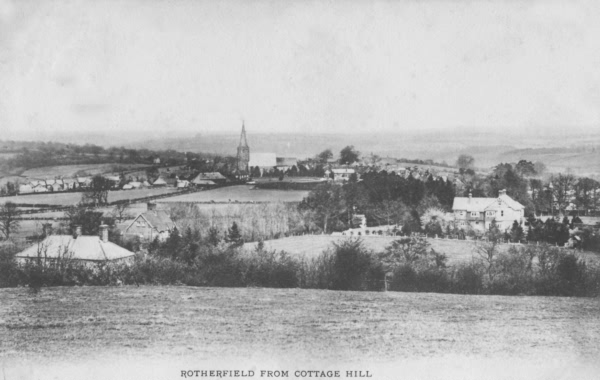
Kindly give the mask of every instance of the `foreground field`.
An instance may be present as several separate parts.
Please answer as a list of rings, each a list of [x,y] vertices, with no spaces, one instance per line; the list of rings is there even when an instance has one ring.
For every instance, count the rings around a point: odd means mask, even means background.
[[[600,302],[595,299],[442,295],[438,294],[350,292],[272,289],[161,287],[74,287],[70,288],[47,288],[37,295],[30,294],[26,289],[0,289],[0,361],[6,370],[5,378],[49,378],[53,371],[58,373],[57,378],[69,378],[69,365],[87,372],[73,372],[74,378],[161,378],[170,379],[181,378],[179,369],[290,369],[369,369],[376,379],[387,378],[389,369],[400,366],[407,378],[451,379],[453,370],[464,379],[497,378],[565,378],[592,379],[600,368],[595,360],[600,354]],[[557,367],[562,365],[576,377],[558,376]]]
[[[326,235],[307,235],[305,236],[297,236],[280,239],[264,241],[265,247],[268,250],[285,251],[293,255],[304,256],[308,258],[317,256],[322,252],[334,244],[349,238],[345,237]],[[448,264],[454,264],[470,260],[475,254],[476,245],[475,241],[461,240],[428,239],[432,249],[447,255],[448,259]],[[400,237],[384,236],[362,236],[361,239],[366,247],[376,252],[382,252],[391,242]],[[586,259],[600,261],[600,255],[590,252],[577,252]],[[257,243],[247,243],[243,246],[250,250],[254,249]],[[512,246],[508,244],[502,244],[499,249],[502,251],[506,251]]]
[[[162,199],[161,198],[160,203],[179,202],[195,203],[210,202],[299,202],[308,195],[308,191],[290,190],[271,190],[253,189],[249,186],[245,185],[229,186],[215,189]]]

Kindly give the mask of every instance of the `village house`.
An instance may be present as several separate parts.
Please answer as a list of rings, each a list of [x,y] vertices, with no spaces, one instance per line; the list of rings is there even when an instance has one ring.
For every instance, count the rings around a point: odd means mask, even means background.
[[[23,184],[19,186],[19,194],[27,194],[35,192],[31,184]]]
[[[137,236],[146,241],[153,241],[157,236],[160,241],[166,240],[173,230],[177,228],[176,225],[165,210],[158,210],[156,207],[156,203],[151,202],[147,204],[147,211],[144,212],[138,215],[126,229],[124,234],[131,236]]]
[[[15,255],[15,257],[18,261],[23,262],[38,260],[48,261],[65,260],[76,260],[91,263],[96,263],[127,259],[133,257],[134,253],[113,243],[108,240],[108,225],[100,225],[100,236],[90,236],[81,234],[81,227],[77,227],[73,235],[50,235],[38,243]]]
[[[326,176],[331,178],[332,174],[335,181],[347,181],[349,180],[351,175],[356,173],[355,169],[351,168],[332,168],[334,169],[329,169],[324,172]]]
[[[469,193],[469,197],[455,197],[452,209],[454,215],[455,227],[462,230],[469,229],[480,231],[484,231],[489,229],[491,222],[495,221],[500,230],[504,231],[511,228],[514,221],[520,224],[524,221],[524,206],[519,203],[506,194],[506,190],[500,190],[498,198],[484,198],[474,197]]]

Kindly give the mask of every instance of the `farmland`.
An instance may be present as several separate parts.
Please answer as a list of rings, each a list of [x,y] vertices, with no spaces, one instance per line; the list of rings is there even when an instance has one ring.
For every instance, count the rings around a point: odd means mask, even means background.
[[[266,241],[264,243],[267,250],[285,251],[293,255],[304,256],[308,258],[317,256],[326,249],[332,246],[332,244],[342,241],[349,237],[345,237],[326,235],[308,235],[306,236],[298,236]],[[458,240],[428,239],[432,249],[438,252],[446,254],[450,265],[471,260],[475,254],[475,242],[468,240]],[[399,237],[386,236],[364,236],[361,238],[366,248],[378,252],[382,251],[394,240]],[[582,252],[582,256],[587,259],[600,261],[600,255],[589,252]],[[251,250],[255,247],[257,243],[246,243],[244,247]],[[510,244],[504,244],[499,247],[501,251],[509,250]]]
[[[37,296],[22,288],[0,289],[0,357],[6,379],[25,378],[180,379],[180,369],[281,369],[293,371],[298,369],[369,370],[375,380],[393,378],[399,373],[410,379],[554,379],[563,378],[594,379],[600,369],[597,358],[600,354],[600,302],[595,299],[540,297],[472,296],[417,293],[345,292],[291,289],[157,287],[73,287],[69,288],[45,288]]]
[[[83,192],[61,192],[59,193],[44,193],[21,196],[0,197],[0,203],[12,202],[16,203],[39,204],[47,204],[61,206],[65,206],[74,205],[81,201]],[[133,199],[156,195],[172,193],[177,193],[177,189],[170,187],[172,188],[151,188],[145,189],[123,190],[110,191],[108,197],[108,202],[113,202],[126,199]]]
[[[253,189],[247,185],[234,186],[224,187],[211,190],[182,195],[161,199],[161,203],[179,202],[188,203],[230,202],[300,202],[304,197],[308,195],[308,191],[290,190],[271,190]]]

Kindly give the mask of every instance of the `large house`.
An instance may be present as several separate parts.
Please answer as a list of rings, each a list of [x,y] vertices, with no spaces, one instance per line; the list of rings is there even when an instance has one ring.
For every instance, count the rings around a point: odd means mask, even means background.
[[[484,231],[488,229],[493,220],[502,231],[511,228],[514,221],[522,223],[524,219],[524,206],[519,203],[506,194],[506,190],[500,190],[498,198],[473,198],[470,193],[468,197],[455,197],[452,208],[455,221],[455,227],[459,229],[470,229]]]
[[[50,235],[40,242],[15,255],[16,260],[24,262],[40,260],[45,262],[68,259],[69,260],[77,260],[82,262],[95,263],[127,259],[133,257],[134,253],[113,243],[108,240],[108,226],[100,225],[100,236],[93,236],[81,235],[81,227],[77,227],[74,235]]]
[[[169,237],[171,232],[177,227],[166,211],[156,209],[156,203],[147,203],[147,211],[139,214],[125,230],[125,234],[131,236],[135,235],[146,241],[153,241],[157,236],[160,241],[164,241]]]

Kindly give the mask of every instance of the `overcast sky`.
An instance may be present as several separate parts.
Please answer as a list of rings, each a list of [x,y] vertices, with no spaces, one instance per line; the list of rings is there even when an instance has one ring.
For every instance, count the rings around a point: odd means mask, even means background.
[[[469,2],[465,1],[176,1],[50,1],[0,0],[0,139],[29,137],[52,131],[68,132],[173,131],[177,133],[239,132],[242,118],[253,132],[323,132],[408,131],[466,126],[518,131],[526,128],[584,126],[598,129],[600,113],[600,2],[528,1]]]

